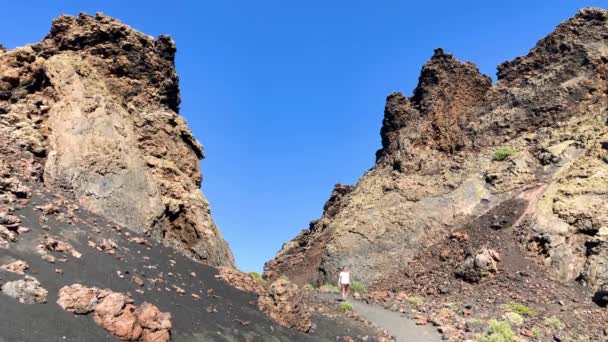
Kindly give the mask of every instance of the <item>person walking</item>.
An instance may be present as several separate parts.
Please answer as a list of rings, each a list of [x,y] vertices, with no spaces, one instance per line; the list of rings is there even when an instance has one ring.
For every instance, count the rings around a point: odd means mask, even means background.
[[[343,266],[341,271],[339,275],[339,287],[341,288],[342,292],[342,299],[345,300],[348,298],[350,287],[350,273],[347,268],[346,266]]]

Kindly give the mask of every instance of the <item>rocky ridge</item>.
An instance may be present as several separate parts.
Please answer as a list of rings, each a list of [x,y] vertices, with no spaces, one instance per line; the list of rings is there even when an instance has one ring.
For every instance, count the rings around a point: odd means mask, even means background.
[[[371,285],[392,274],[402,275],[416,258],[454,232],[496,207],[518,198],[523,202],[523,211],[514,210],[506,222],[490,222],[483,233],[491,238],[495,233],[492,227],[513,227],[518,233],[516,245],[526,257],[547,267],[555,276],[554,281],[576,281],[591,288],[600,303],[606,292],[605,268],[608,264],[605,205],[608,194],[605,176],[608,172],[608,76],[608,11],[596,8],[585,8],[561,24],[526,55],[498,66],[498,80],[494,84],[471,63],[459,61],[439,48],[422,68],[418,85],[410,98],[398,92],[388,96],[381,130],[382,148],[377,153],[376,164],[353,186],[337,185],[325,206],[323,216],[282,248],[274,259],[265,264],[265,276],[271,280],[284,274],[299,284],[334,282],[340,265],[348,265],[356,279]],[[458,281],[457,272],[467,265],[455,265],[444,281]],[[469,260],[463,263],[477,264],[474,250]],[[493,243],[489,243],[482,248],[493,249]],[[387,289],[397,291],[398,285]]]

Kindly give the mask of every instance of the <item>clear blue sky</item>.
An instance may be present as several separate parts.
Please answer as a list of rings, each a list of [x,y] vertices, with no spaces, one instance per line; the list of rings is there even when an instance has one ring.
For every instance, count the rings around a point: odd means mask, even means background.
[[[430,1],[315,1],[250,1],[145,1],[41,0],[37,1],[5,1],[0,12],[0,42],[11,48],[40,40],[49,30],[51,19],[60,14],[102,11],[150,35],[170,34],[178,44],[177,66],[181,82],[182,105],[181,112],[206,150],[207,157],[203,162],[203,190],[210,202],[213,215],[234,253],[239,267],[245,270],[261,270],[263,263],[274,255],[281,245],[319,216],[335,183],[353,183],[374,163],[374,153],[381,146],[379,136],[385,97],[392,91],[412,92],[422,65],[432,54],[434,48],[441,47],[458,58],[476,63],[481,71],[495,78],[496,64],[523,54],[560,22],[573,15],[582,6],[608,7],[608,1]]]

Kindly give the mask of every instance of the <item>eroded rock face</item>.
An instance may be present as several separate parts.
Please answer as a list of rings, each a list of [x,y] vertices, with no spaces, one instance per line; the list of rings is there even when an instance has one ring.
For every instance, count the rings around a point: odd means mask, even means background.
[[[266,292],[266,288],[256,280],[253,276],[230,267],[221,267],[217,270],[219,271],[215,278],[220,279],[225,282],[240,290],[248,292],[252,292],[260,295]]]
[[[269,284],[262,284],[255,278],[249,274],[227,267],[221,267],[219,272],[215,277],[243,291],[252,292],[258,295],[257,305],[259,309],[276,322],[288,328],[303,332],[308,332],[312,325],[310,312],[304,300],[303,294],[301,290],[296,284],[285,278],[280,278]]]
[[[201,179],[199,162],[204,156],[202,148],[178,112],[180,100],[177,75],[174,68],[175,44],[168,36],[151,37],[136,31],[116,20],[100,14],[93,16],[82,14],[78,16],[61,16],[54,20],[49,34],[39,43],[0,53],[0,149],[8,166],[0,165],[0,188],[10,188],[15,197],[26,197],[29,190],[16,179],[41,182],[49,189],[67,192],[85,208],[130,229],[147,233],[197,259],[213,265],[233,265],[233,257],[211,217],[208,203],[200,191]],[[11,177],[4,177],[3,169],[10,171]]]
[[[354,277],[369,284],[382,275],[401,271],[420,252],[436,240],[500,204],[521,194],[528,187],[540,185],[523,216],[515,222],[528,235],[521,240],[562,278],[572,280],[577,279],[600,291],[608,281],[606,277],[608,230],[606,212],[608,162],[608,62],[608,13],[605,9],[581,9],[573,18],[562,23],[526,55],[499,66],[498,81],[494,85],[470,63],[462,62],[440,50],[423,66],[418,86],[411,97],[398,93],[388,95],[381,135],[383,148],[378,151],[376,165],[336,201],[326,207],[322,218],[290,242],[265,267],[265,276],[272,280],[284,274],[299,284],[335,282],[340,266],[349,266]],[[483,261],[473,255],[468,262],[477,275],[481,264],[491,273],[494,259]],[[502,147],[510,147],[514,152],[503,158],[496,158],[496,150]],[[502,227],[499,222],[488,228],[488,234]]]
[[[276,322],[288,328],[303,332],[308,332],[312,325],[309,311],[304,301],[301,293],[297,285],[284,278],[280,278],[269,285],[268,292],[260,294],[258,301],[258,308],[264,312]]]

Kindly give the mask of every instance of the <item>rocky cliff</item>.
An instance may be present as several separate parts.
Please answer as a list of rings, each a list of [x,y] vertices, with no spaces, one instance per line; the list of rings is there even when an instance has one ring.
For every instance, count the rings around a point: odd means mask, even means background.
[[[202,149],[179,113],[178,81],[174,66],[175,44],[168,36],[148,37],[109,17],[83,15],[60,17],[53,21],[51,31],[41,42],[9,51],[0,48],[0,254],[0,341],[33,341],[44,340],[95,341],[113,340],[150,342],[187,341],[350,341],[358,335],[372,341],[385,339],[385,333],[336,309],[334,305],[304,302],[309,295],[284,278],[265,286],[258,280],[235,269],[232,254],[212,220],[208,204],[202,194],[199,160],[204,157]]]
[[[136,31],[116,20],[100,14],[93,16],[82,14],[76,17],[61,16],[54,20],[49,34],[40,42],[11,50],[0,50],[0,147],[2,162],[10,174],[26,181],[35,183],[74,199],[83,207],[132,230],[150,235],[196,259],[212,265],[234,265],[232,254],[211,217],[209,205],[200,190],[202,178],[198,161],[204,157],[202,147],[179,114],[180,96],[174,62],[176,47],[170,37],[162,35],[155,39]]]
[[[483,241],[488,248],[493,248],[500,236],[495,229],[505,228],[516,229],[517,235],[507,233],[527,257],[549,268],[554,276],[566,281],[575,280],[589,286],[600,296],[608,291],[608,219],[607,213],[608,180],[608,10],[587,8],[562,23],[526,55],[499,65],[497,82],[493,83],[471,63],[460,61],[439,48],[422,68],[418,85],[410,97],[397,92],[388,96],[381,131],[382,147],[377,153],[376,164],[353,186],[337,185],[325,206],[323,216],[291,241],[265,267],[265,277],[272,279],[284,274],[298,283],[334,283],[339,266],[348,264],[355,278],[369,284],[391,274],[403,275],[411,261],[457,230],[477,222],[484,222]],[[484,250],[468,264],[496,262],[484,256],[493,254]],[[507,211],[506,218],[483,216],[496,208]],[[449,283],[458,276],[455,268],[440,281]]]

